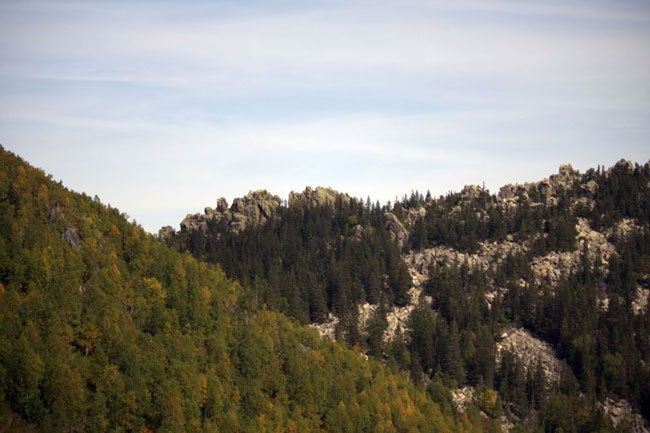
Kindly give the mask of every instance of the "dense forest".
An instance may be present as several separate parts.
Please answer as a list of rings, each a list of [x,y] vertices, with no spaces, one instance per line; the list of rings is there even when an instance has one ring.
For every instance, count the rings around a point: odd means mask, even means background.
[[[316,333],[266,306],[295,313],[300,320],[320,317],[321,311],[305,317],[305,307],[281,307],[282,295],[266,305],[259,300],[260,285],[268,284],[261,273],[257,280],[243,278],[244,285],[227,278],[218,265],[208,264],[164,245],[118,210],[85,195],[74,193],[5,149],[0,149],[0,431],[194,432],[239,431],[443,432],[500,431],[499,421],[481,414],[498,410],[488,392],[482,408],[475,404],[461,414],[456,412],[443,377],[435,377],[425,383],[414,383],[397,365],[366,359],[361,349],[319,338]],[[377,242],[378,251],[368,257],[382,261],[362,277],[396,273],[387,302],[400,302],[400,291],[404,285],[394,247],[381,236],[363,242]],[[364,254],[358,246],[333,252],[331,280],[343,285],[344,280],[358,265],[349,262],[350,269],[339,270],[347,258]],[[349,303],[330,297],[320,308],[342,313]],[[355,301],[360,294],[350,287],[346,296]],[[305,290],[306,283],[289,288],[287,293]],[[287,280],[287,286],[298,280]]]
[[[647,301],[639,304],[638,294],[650,288],[650,164],[641,166],[622,161],[608,170],[600,167],[580,174],[567,165],[546,181],[505,187],[496,195],[480,187],[466,187],[463,191],[436,198],[416,192],[386,205],[355,199],[314,206],[297,203],[281,206],[273,218],[238,232],[210,221],[205,230],[182,230],[166,238],[167,244],[203,260],[220,264],[228,275],[250,288],[257,304],[288,314],[303,323],[328,321],[333,316],[339,318],[335,337],[359,348],[388,366],[409,372],[414,382],[428,384],[438,380],[452,388],[468,385],[478,390],[483,412],[494,418],[504,414],[520,428],[531,431],[608,431],[613,427],[601,407],[609,399],[622,399],[650,419],[650,313]],[[428,262],[423,295],[430,296],[431,303],[418,302],[403,333],[392,339],[383,338],[388,310],[409,304],[408,290],[413,284],[406,258],[421,251],[452,251],[466,259]],[[551,345],[563,365],[556,377],[548,377],[541,365],[526,366],[515,353],[496,354],[504,329],[522,328]],[[403,244],[386,229],[387,214],[395,216],[410,232]],[[488,266],[480,266],[469,259],[480,257],[481,249],[494,244],[510,248],[488,259]],[[376,305],[375,313],[364,325],[359,322],[360,304]],[[535,272],[535,263],[551,263],[546,275]],[[633,427],[620,422],[617,427],[621,432]],[[486,405],[486,394],[497,398]]]

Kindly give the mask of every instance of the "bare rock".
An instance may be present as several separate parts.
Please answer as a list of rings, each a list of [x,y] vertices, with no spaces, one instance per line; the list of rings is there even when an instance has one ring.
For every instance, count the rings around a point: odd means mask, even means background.
[[[641,415],[635,412],[629,403],[623,399],[614,399],[608,397],[603,403],[599,402],[598,404],[609,417],[615,427],[624,422],[628,422],[633,433],[650,433],[650,425]]]
[[[199,230],[206,219],[205,216],[199,213],[194,214],[189,214],[181,221],[180,226],[182,231],[188,231]],[[207,229],[207,224],[206,227]]]
[[[574,182],[580,179],[580,173],[576,170],[569,164],[564,164],[560,166],[558,173],[550,176],[549,180],[550,184],[552,184],[556,190],[561,189],[567,189],[573,186]]]
[[[481,187],[477,185],[466,185],[461,191],[461,197],[463,201],[470,201],[477,200],[481,195],[483,191]]]
[[[475,388],[471,386],[467,386],[450,391],[451,396],[456,408],[460,412],[464,412],[467,408],[469,406],[475,402]]]
[[[247,226],[263,224],[274,216],[282,201],[279,197],[271,194],[265,190],[258,190],[256,191],[250,191],[246,196],[234,199],[232,206],[228,209],[227,202],[224,198],[218,198],[216,210],[210,207],[206,207],[203,214],[200,213],[187,215],[180,225],[182,231],[193,231],[197,230],[206,233],[208,229],[208,221],[215,221],[219,223],[223,222],[232,231],[237,232],[244,230]]]
[[[591,180],[582,186],[585,191],[592,195],[596,193],[598,186],[597,182],[593,180]]]
[[[396,240],[401,248],[406,244],[409,235],[408,231],[400,221],[394,214],[390,212],[386,212],[384,215],[384,221],[386,230],[389,232],[391,239]]]
[[[364,235],[365,231],[364,227],[359,224],[358,224],[353,227],[353,233],[352,238],[356,241],[360,241]]]
[[[432,264],[436,264],[440,266],[455,266],[467,263],[470,267],[485,270],[489,269],[496,270],[497,266],[510,254],[518,254],[527,251],[528,247],[524,245],[510,241],[502,242],[480,242],[478,251],[473,254],[464,253],[449,247],[440,246],[409,253],[406,257],[406,261],[425,277],[428,277],[428,269]]]
[[[632,308],[634,313],[638,315],[639,314],[643,314],[645,311],[650,299],[650,289],[637,286],[635,295],[635,299],[632,302]]]
[[[158,238],[162,241],[166,241],[170,239],[174,236],[175,232],[175,231],[172,227],[168,225],[161,228],[158,233]]]
[[[81,240],[81,236],[79,235],[78,231],[75,227],[69,226],[65,226],[65,227],[61,235],[61,239],[62,239],[76,250],[80,249]]]
[[[523,328],[513,328],[501,334],[501,341],[496,344],[497,351],[496,356],[497,364],[500,363],[504,352],[508,351],[516,356],[521,360],[523,367],[527,370],[536,368],[538,363],[541,365],[546,377],[549,382],[556,382],[560,380],[561,364],[557,358],[554,350],[549,344],[533,336]]]
[[[528,189],[528,184],[524,185],[514,184],[508,184],[501,187],[499,191],[498,196],[499,200],[510,203],[526,201],[529,200]]]
[[[590,211],[594,209],[596,203],[593,199],[586,197],[580,197],[572,203],[572,208],[574,211],[579,208],[582,208],[590,210]]]
[[[642,227],[637,224],[635,220],[628,218],[624,218],[619,221],[610,229],[605,232],[606,237],[614,243],[625,240],[628,236],[634,232],[642,230]]]
[[[531,269],[537,284],[545,281],[554,287],[562,277],[578,269],[582,259],[582,252],[585,241],[587,246],[587,258],[592,265],[597,263],[603,268],[603,272],[607,273],[607,265],[612,254],[616,254],[616,249],[614,245],[608,241],[606,236],[602,233],[592,230],[587,220],[583,218],[578,218],[576,226],[577,235],[577,239],[579,247],[576,251],[570,252],[558,252],[554,251],[542,257],[535,257],[531,262]]]
[[[222,197],[217,200],[217,206],[216,210],[219,212],[223,213],[227,211],[229,209],[227,201],[225,198]]]
[[[47,220],[51,222],[63,217],[63,210],[61,206],[57,203],[53,205],[48,207],[46,217],[47,215]]]
[[[405,224],[409,227],[413,227],[417,220],[424,218],[426,214],[426,209],[423,207],[416,208],[411,208],[407,209],[404,213]]]
[[[336,328],[341,320],[335,316],[331,313],[329,313],[327,321],[320,323],[313,323],[309,325],[311,328],[316,330],[322,338],[328,338],[335,341]]]
[[[606,174],[610,174],[613,170],[617,170],[634,171],[635,166],[633,162],[629,160],[621,159],[614,166],[609,168],[606,172]]]
[[[288,199],[289,205],[306,205],[312,207],[329,205],[330,206],[334,206],[339,198],[344,205],[349,204],[352,199],[348,194],[341,193],[329,187],[317,187],[314,189],[308,185],[303,192],[297,192],[291,191]]]
[[[236,198],[233,202],[230,209],[233,214],[239,214],[244,215],[245,219],[244,225],[248,224],[257,225],[264,223],[274,215],[276,210],[281,204],[282,200],[277,196],[271,194],[265,190],[250,191],[246,196],[240,198]]]

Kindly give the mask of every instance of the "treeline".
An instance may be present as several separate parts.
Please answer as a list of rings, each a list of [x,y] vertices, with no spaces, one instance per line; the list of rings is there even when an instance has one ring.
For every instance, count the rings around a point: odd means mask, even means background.
[[[450,405],[448,389],[436,381],[427,388],[415,386],[404,374],[387,369],[378,362],[365,360],[359,352],[319,338],[316,333],[258,305],[255,293],[228,279],[217,266],[206,264],[163,245],[118,211],[81,194],[72,193],[6,150],[0,148],[0,415],[17,414],[37,431],[196,432],[207,431],[431,431],[499,431],[499,424],[483,419],[475,408],[458,418]]]

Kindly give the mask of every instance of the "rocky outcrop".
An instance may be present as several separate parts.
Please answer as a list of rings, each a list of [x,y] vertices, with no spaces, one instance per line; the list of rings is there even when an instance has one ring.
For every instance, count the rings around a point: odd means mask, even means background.
[[[411,266],[409,266],[414,285],[408,292],[410,301],[407,305],[400,307],[395,305],[387,311],[385,317],[387,324],[386,330],[384,331],[383,340],[386,342],[394,341],[398,334],[408,338],[408,325],[411,314],[415,308],[423,302],[430,305],[433,302],[430,296],[423,295],[423,291],[421,285],[426,279],[418,270]],[[310,327],[317,330],[320,336],[335,339],[336,332],[336,328],[340,322],[339,318],[329,313],[327,321],[320,323],[316,323],[310,324]],[[368,321],[377,311],[378,305],[367,303],[358,305],[358,327],[361,332],[366,331]]]
[[[466,185],[461,191],[460,195],[462,200],[466,202],[476,200],[480,197],[484,190],[480,186],[476,185]]]
[[[527,251],[527,246],[510,241],[502,242],[480,242],[478,251],[474,254],[464,253],[448,247],[441,246],[427,249],[416,252],[412,252],[405,256],[406,262],[426,278],[428,277],[428,268],[433,264],[441,266],[454,266],[466,263],[472,268],[496,271],[497,266],[510,254],[519,254]]]
[[[62,234],[61,235],[61,239],[62,239],[76,250],[80,249],[81,240],[81,236],[80,236],[78,231],[75,227],[69,226],[65,226]]]
[[[464,412],[467,408],[469,406],[475,402],[475,388],[471,386],[466,386],[461,388],[455,389],[450,392],[452,400],[456,407],[457,411]]]
[[[166,241],[174,237],[175,232],[174,228],[170,226],[164,226],[159,230],[158,235],[158,239],[162,241]]]
[[[321,338],[328,338],[335,341],[336,329],[340,321],[340,319],[335,316],[330,312],[326,321],[322,323],[313,323],[308,326],[317,331]]]
[[[618,427],[622,423],[628,423],[631,428],[631,432],[636,433],[650,433],[650,425],[640,414],[636,413],[627,401],[622,399],[614,399],[608,397],[603,403],[599,402],[598,404],[609,417],[612,421],[614,427]]]
[[[361,241],[361,240],[366,232],[364,227],[359,224],[358,224],[353,227],[353,230],[352,239],[356,241]]]
[[[634,163],[633,162],[629,160],[621,159],[613,166],[608,168],[605,173],[606,175],[610,175],[613,171],[619,170],[624,171],[634,171],[635,167]]]
[[[501,187],[498,194],[498,199],[502,201],[512,202],[525,201],[529,200],[528,191],[527,187],[525,185],[515,184],[508,184]]]
[[[408,231],[396,216],[391,212],[386,212],[384,215],[384,221],[385,227],[389,234],[392,240],[396,240],[401,248],[406,244],[409,235]]]
[[[538,182],[524,183],[523,185],[517,184],[508,184],[500,188],[498,197],[504,207],[512,209],[519,203],[526,201],[530,201],[530,195],[534,194],[540,197],[541,202],[531,202],[532,207],[541,203],[552,206],[557,204],[559,191],[568,190],[573,187],[575,183],[581,179],[581,174],[569,164],[565,164],[560,166],[558,173],[553,175]],[[595,188],[595,185],[590,185],[591,188]]]
[[[422,207],[405,209],[404,212],[404,217],[405,225],[412,228],[416,221],[423,218],[426,214],[426,208],[421,206]]]
[[[559,280],[570,273],[577,271],[582,261],[583,248],[585,241],[587,246],[587,259],[591,265],[598,264],[606,274],[607,266],[611,255],[616,253],[616,249],[614,245],[610,243],[605,235],[599,232],[592,230],[587,220],[583,218],[578,218],[576,226],[578,247],[575,251],[569,252],[553,252],[541,257],[535,257],[531,262],[531,267],[536,283],[546,282],[552,286],[556,286]]]
[[[612,243],[616,243],[627,238],[631,233],[639,231],[643,229],[638,225],[634,219],[624,218],[619,221],[611,228],[606,231],[605,235]]]
[[[419,287],[413,287],[408,290],[410,301],[406,306],[400,307],[394,306],[386,315],[386,320],[388,325],[384,334],[384,341],[393,341],[397,335],[404,335],[407,330],[411,314],[416,307],[423,301],[427,304],[431,304],[432,298],[428,296],[422,296],[422,289]]]
[[[501,336],[501,341],[497,342],[496,347],[497,351],[496,356],[496,360],[497,364],[501,362],[504,352],[508,351],[518,357],[526,370],[537,368],[538,362],[542,368],[548,382],[556,382],[560,380],[561,364],[557,358],[553,349],[549,344],[539,339],[534,337],[527,331],[522,328],[513,328],[504,332]]]
[[[348,205],[352,199],[348,194],[341,193],[329,187],[317,187],[314,189],[308,185],[303,192],[290,191],[288,200],[289,206],[300,205],[306,205],[312,207],[323,206],[327,205],[334,206],[340,198],[342,204]]]
[[[635,314],[643,314],[647,308],[650,298],[650,289],[637,286],[635,295],[635,299],[632,302],[632,309]]]
[[[228,209],[227,201],[223,198],[218,199],[216,210],[210,207],[206,207],[203,214],[198,213],[193,215],[188,215],[181,223],[181,231],[188,231],[199,230],[203,232],[207,232],[208,226],[208,222],[213,221],[218,224],[225,224],[228,228],[234,232],[239,232],[249,226],[253,226],[263,224],[275,215],[277,208],[281,205],[282,201],[278,196],[271,194],[265,190],[250,191],[246,196],[234,199],[232,205]]]

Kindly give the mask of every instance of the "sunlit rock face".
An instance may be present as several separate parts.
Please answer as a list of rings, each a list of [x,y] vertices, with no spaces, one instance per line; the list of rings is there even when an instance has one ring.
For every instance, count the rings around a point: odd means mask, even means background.
[[[206,207],[203,214],[199,213],[193,215],[189,215],[180,223],[181,231],[189,231],[198,230],[204,233],[207,232],[209,222],[213,221],[218,224],[225,224],[228,228],[234,232],[240,232],[249,226],[253,226],[263,224],[275,215],[278,207],[281,205],[282,201],[279,196],[273,195],[265,190],[258,190],[256,191],[250,191],[246,196],[234,199],[232,205],[228,208],[227,201],[223,198],[218,199],[216,210],[210,207]]]

